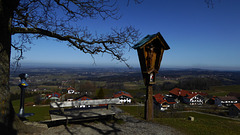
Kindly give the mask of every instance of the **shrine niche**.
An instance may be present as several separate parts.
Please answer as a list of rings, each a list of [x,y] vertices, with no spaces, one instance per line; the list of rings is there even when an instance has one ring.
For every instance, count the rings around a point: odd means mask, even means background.
[[[170,48],[160,33],[158,32],[157,34],[149,35],[148,35],[145,37],[143,39],[133,46],[134,49],[137,49],[138,54],[141,68],[142,73],[145,85],[151,84],[155,84],[155,77],[158,72],[163,55],[164,51],[170,49]]]

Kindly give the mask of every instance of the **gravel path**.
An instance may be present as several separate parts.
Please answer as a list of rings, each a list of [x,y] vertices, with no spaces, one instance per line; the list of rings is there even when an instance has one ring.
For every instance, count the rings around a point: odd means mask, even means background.
[[[35,132],[30,134],[41,135],[92,135],[103,135],[101,134],[108,135],[159,135],[178,135],[183,134],[173,128],[142,120],[140,120],[128,115],[123,115],[120,110],[116,110],[114,111],[118,114],[114,116],[118,119],[117,121],[112,120],[108,121],[103,121],[105,120],[94,122],[81,122],[68,124],[67,126],[64,125],[56,126],[48,128],[43,126],[43,124],[40,124],[41,128],[41,133],[39,132]],[[32,125],[36,127],[38,125]],[[119,121],[119,119],[123,119],[121,120]]]
[[[133,134],[138,135],[177,135],[181,134],[181,133],[170,127],[159,125],[157,124],[144,121],[137,121],[133,120],[135,121],[128,121],[122,124],[118,124],[113,122],[103,122],[105,121],[95,122],[85,123],[71,124],[67,126],[62,125],[55,127],[53,127],[49,128],[40,134],[45,135],[51,135],[55,134],[68,135],[98,135],[102,134],[115,135],[124,135],[129,134],[129,135]]]

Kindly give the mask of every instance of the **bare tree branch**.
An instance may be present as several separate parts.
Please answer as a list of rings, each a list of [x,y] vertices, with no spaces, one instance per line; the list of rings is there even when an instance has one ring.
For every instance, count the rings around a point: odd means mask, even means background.
[[[68,41],[70,44],[70,46],[73,46],[78,49],[85,53],[92,54],[90,55],[101,53],[107,53],[112,55],[114,59],[118,60],[125,63],[128,66],[130,66],[126,63],[127,59],[123,58],[123,48],[126,48],[130,46],[130,45],[138,40],[139,34],[138,30],[137,30],[130,26],[123,29],[123,28],[118,31],[114,28],[112,33],[108,35],[104,35],[98,36],[95,40],[93,37],[89,38],[93,40],[89,40],[82,38],[85,36],[80,36],[76,34],[74,35],[76,36],[70,35],[65,35],[57,34],[57,33],[42,29],[38,28],[22,28],[18,27],[16,28],[12,28],[12,35],[20,33],[29,34],[37,34],[43,36],[51,37],[62,41]]]
[[[54,38],[61,41],[68,41],[68,46],[76,48],[83,52],[92,55],[102,53],[107,53],[111,55],[113,59],[115,59],[125,63],[128,67],[126,60],[123,56],[125,48],[130,48],[130,45],[136,42],[140,36],[139,31],[131,26],[123,28],[117,29],[112,29],[112,32],[109,34],[93,35],[85,28],[81,25],[79,25],[82,19],[89,18],[94,18],[100,17],[103,19],[111,18],[114,19],[119,19],[118,8],[117,4],[118,0],[54,0],[21,0],[20,4],[14,14],[14,17],[12,23],[12,35],[18,34],[22,34],[22,38],[23,37],[30,40],[35,38],[50,37]],[[137,4],[141,0],[134,0]],[[77,23],[77,26],[72,25],[73,23]],[[31,34],[33,35],[28,37],[25,36]],[[20,51],[20,56],[22,54]]]

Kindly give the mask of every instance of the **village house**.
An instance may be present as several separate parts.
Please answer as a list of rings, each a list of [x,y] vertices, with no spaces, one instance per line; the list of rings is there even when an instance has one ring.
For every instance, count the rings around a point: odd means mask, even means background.
[[[85,95],[81,97],[76,99],[76,101],[81,101],[88,100],[92,100],[92,99],[88,97]],[[82,105],[78,106],[74,106],[77,108],[81,108],[92,107],[89,105]]]
[[[62,94],[62,96],[60,98],[61,101],[73,101],[79,97],[79,95],[73,94]]]
[[[181,97],[186,96],[189,92],[190,91],[183,90],[179,88],[175,88],[170,91],[169,92],[169,96],[170,94],[173,98],[181,100],[180,99]]]
[[[46,101],[47,99],[51,100],[51,102],[61,101],[60,100],[61,94],[56,92],[55,92],[51,94],[46,94],[45,97]]]
[[[70,87],[67,89],[67,94],[80,94],[80,92],[76,90],[74,89],[76,88]]]
[[[236,97],[232,96],[219,96],[215,98],[215,105],[220,106],[225,106],[229,107],[233,105],[234,104],[238,103],[238,99]]]
[[[114,99],[115,98],[119,98],[120,99],[120,103],[124,104],[125,103],[131,103],[131,101],[133,97],[127,92],[123,91],[120,91],[113,94]]]
[[[177,99],[182,102],[190,105],[203,105],[201,104],[205,103],[205,96],[209,95],[207,93],[199,92],[192,92],[185,90],[183,90],[179,88],[175,88],[173,89],[170,91],[169,90],[169,94],[174,98]]]
[[[204,97],[197,93],[192,92],[192,93],[187,94],[186,96],[182,97],[183,98],[183,102],[190,105],[202,105],[204,102]]]
[[[235,117],[239,117],[240,115],[240,103],[236,103],[238,104],[234,104],[230,107],[229,108],[229,116]]]
[[[156,93],[153,97],[154,101],[154,107],[162,111],[164,111],[168,109],[170,107],[175,107],[173,106],[177,103],[172,99],[164,96],[159,93],[157,95]]]
[[[69,87],[67,90],[67,93],[70,94],[74,94],[75,90],[73,87]]]

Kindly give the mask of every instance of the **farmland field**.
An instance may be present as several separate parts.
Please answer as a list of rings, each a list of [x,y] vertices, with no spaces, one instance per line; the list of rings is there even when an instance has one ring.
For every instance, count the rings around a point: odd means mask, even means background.
[[[231,92],[240,92],[240,85],[227,85],[225,86],[214,86],[210,87],[210,90],[206,91],[208,94],[218,96],[224,96]]]

